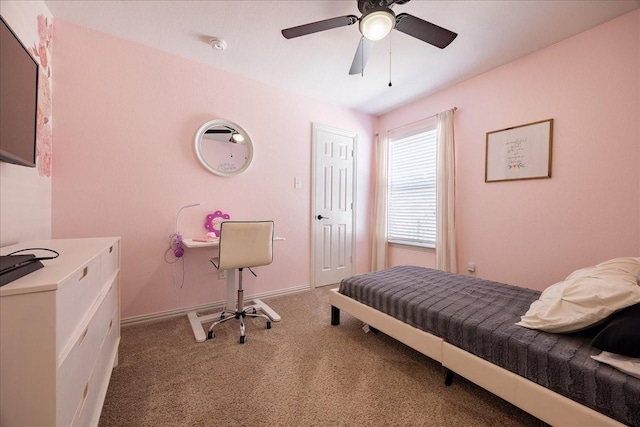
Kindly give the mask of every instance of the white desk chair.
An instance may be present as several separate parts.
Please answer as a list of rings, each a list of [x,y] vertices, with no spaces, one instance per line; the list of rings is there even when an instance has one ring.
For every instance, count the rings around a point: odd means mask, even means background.
[[[211,325],[208,332],[207,339],[215,337],[213,329],[217,325],[232,319],[240,320],[240,344],[246,342],[244,317],[262,317],[266,319],[266,329],[271,329],[271,318],[265,314],[258,311],[262,308],[258,305],[244,306],[243,295],[243,269],[248,268],[254,276],[256,275],[250,268],[271,264],[273,259],[273,249],[274,221],[225,221],[220,224],[220,238],[218,248],[218,257],[210,259],[213,265],[220,270],[238,269],[239,273],[237,296],[237,306],[235,311],[227,310],[220,313],[219,319]]]

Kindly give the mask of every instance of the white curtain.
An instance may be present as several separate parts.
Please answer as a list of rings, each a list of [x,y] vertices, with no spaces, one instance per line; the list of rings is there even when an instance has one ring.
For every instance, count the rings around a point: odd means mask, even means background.
[[[455,187],[454,134],[453,123],[454,109],[437,114],[438,121],[437,128],[438,137],[437,158],[437,222],[436,245],[436,269],[457,273],[456,245],[454,211]]]
[[[374,199],[374,216],[373,220],[374,224],[372,242],[372,253],[371,268],[373,272],[387,268],[387,179],[388,137],[386,131],[378,134],[376,155],[377,161],[376,181]]]

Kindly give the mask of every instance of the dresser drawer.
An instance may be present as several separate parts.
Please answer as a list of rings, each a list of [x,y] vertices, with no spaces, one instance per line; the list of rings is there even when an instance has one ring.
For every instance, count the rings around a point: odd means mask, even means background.
[[[115,309],[109,321],[105,339],[97,360],[94,366],[89,380],[85,382],[80,395],[75,401],[75,416],[71,426],[85,427],[97,424],[106,394],[119,341],[119,311]]]
[[[120,249],[119,248],[119,242],[116,242],[101,254],[101,282],[104,283],[111,279],[112,276],[117,272],[119,264]]]
[[[95,320],[99,325],[100,346],[102,346],[110,329],[113,327],[113,317],[118,305],[118,291],[116,278],[112,283],[107,292],[95,316]]]
[[[70,425],[73,419],[80,398],[95,366],[99,363],[100,356],[99,355],[101,340],[101,326],[94,318],[76,339],[75,343],[59,366],[58,371],[57,394],[59,397],[57,408],[59,425]]]
[[[117,349],[120,337],[119,322],[119,315],[118,310],[114,310],[109,325],[104,342],[100,351],[100,363],[102,371],[107,375],[111,372],[114,363],[113,356]]]
[[[97,362],[95,368],[91,373],[90,377],[88,377],[83,386],[82,391],[79,396],[74,402],[75,414],[69,424],[63,424],[75,427],[85,427],[93,425],[97,425],[99,415],[98,411],[101,411],[100,401],[101,377],[99,374],[99,365]]]
[[[73,273],[60,284],[56,293],[56,313],[57,325],[56,329],[57,345],[59,351],[63,351],[69,346],[78,325],[85,323],[84,320],[90,312],[94,304],[100,295],[101,288],[100,257],[95,257],[87,264],[82,266]]]

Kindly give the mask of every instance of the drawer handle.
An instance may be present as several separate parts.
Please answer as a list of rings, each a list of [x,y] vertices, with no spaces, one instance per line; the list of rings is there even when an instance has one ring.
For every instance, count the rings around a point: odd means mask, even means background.
[[[112,253],[113,251],[113,247],[112,245],[109,249],[109,253]]]
[[[84,341],[85,340],[88,333],[88,326],[83,332],[78,341],[78,347],[81,346]]]
[[[113,325],[113,318],[110,322],[108,329],[107,335],[108,334],[111,332]]]
[[[82,281],[88,274],[88,266],[85,266],[82,272],[82,274],[79,278],[78,281]]]
[[[83,412],[82,411],[86,402],[88,394],[88,389],[89,383],[87,383],[84,389],[83,394],[78,405],[76,412],[76,416]]]

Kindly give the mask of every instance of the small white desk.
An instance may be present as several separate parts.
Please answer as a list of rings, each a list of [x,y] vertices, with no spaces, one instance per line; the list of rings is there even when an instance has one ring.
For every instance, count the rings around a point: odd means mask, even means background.
[[[194,311],[187,314],[197,342],[202,342],[206,341],[206,333],[203,326],[204,323],[210,323],[219,320],[220,313],[200,316]],[[237,302],[236,297],[236,270],[227,270],[226,288],[226,308],[235,310]],[[191,238],[187,238],[182,241],[184,247],[193,249],[202,248],[218,249],[219,240],[203,241],[195,240]],[[265,313],[273,322],[279,322],[282,318],[266,304],[259,299],[253,299],[253,305]],[[275,236],[274,241],[284,241],[285,238]]]

